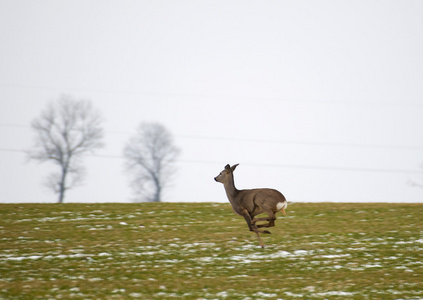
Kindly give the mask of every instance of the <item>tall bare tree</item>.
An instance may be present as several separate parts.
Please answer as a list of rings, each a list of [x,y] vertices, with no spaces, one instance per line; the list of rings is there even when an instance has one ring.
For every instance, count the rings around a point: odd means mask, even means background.
[[[163,189],[168,186],[172,176],[175,171],[174,163],[176,158],[179,153],[179,149],[175,147],[172,136],[168,130],[163,125],[156,123],[142,123],[138,128],[136,134],[128,142],[124,148],[124,156],[126,160],[126,167],[133,175],[132,185],[139,200],[153,202],[161,202]]]
[[[36,134],[34,149],[28,150],[29,158],[41,162],[51,161],[60,168],[58,171],[51,174],[48,178],[46,185],[58,194],[58,202],[61,203],[64,201],[65,192],[83,181],[84,169],[81,163],[81,157],[86,153],[102,146],[103,131],[101,127],[101,117],[98,111],[93,109],[91,102],[84,100],[76,100],[69,96],[62,95],[57,101],[49,103],[47,108],[30,124]]]

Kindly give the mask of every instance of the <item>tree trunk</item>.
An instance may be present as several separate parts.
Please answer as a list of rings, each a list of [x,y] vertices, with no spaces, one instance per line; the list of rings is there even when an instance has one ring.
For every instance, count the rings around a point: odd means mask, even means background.
[[[63,166],[62,171],[61,178],[59,184],[59,196],[58,203],[63,203],[66,189],[66,178],[68,169],[67,166]]]
[[[155,186],[155,194],[154,192],[153,202],[160,202],[161,200],[161,188],[160,181],[157,177],[153,175],[153,179]]]
[[[65,192],[63,187],[62,186],[61,184],[59,194],[59,198],[58,203],[63,203],[64,197],[64,192]]]
[[[161,199],[161,189],[160,187],[156,187],[156,190],[153,201],[155,202],[159,202],[161,201],[160,197]]]

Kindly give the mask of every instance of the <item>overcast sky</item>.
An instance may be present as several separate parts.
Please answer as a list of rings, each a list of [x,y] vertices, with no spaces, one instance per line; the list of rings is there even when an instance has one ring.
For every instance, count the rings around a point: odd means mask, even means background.
[[[68,192],[64,202],[131,202],[130,178],[123,171],[122,147],[141,122],[160,122],[171,131],[181,152],[177,165],[178,171],[172,186],[165,194],[165,201],[227,201],[222,185],[212,179],[228,164],[240,163],[235,173],[235,182],[238,188],[272,187],[278,189],[291,201],[423,202],[423,189],[410,183],[423,183],[423,1],[105,1],[31,1],[1,0],[0,5],[0,202],[56,202],[57,197],[42,185],[45,178],[52,169],[52,165],[28,162],[22,150],[30,150],[34,136],[29,126],[49,102],[65,94],[91,101],[104,117],[105,147],[84,158],[87,174],[84,185]]]

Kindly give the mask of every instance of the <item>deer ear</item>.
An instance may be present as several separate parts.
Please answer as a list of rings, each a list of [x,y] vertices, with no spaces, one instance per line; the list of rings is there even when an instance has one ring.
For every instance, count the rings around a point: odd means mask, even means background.
[[[236,164],[231,167],[231,171],[233,172],[239,164]]]
[[[227,171],[231,171],[229,170],[231,169],[229,164],[228,163],[225,167],[226,172]]]

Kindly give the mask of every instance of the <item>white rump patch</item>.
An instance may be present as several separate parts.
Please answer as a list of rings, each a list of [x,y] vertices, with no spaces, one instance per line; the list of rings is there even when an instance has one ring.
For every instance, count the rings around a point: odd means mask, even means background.
[[[286,202],[279,202],[276,206],[277,211],[282,211],[280,210],[285,209],[287,208],[287,204],[289,204],[285,201]]]

